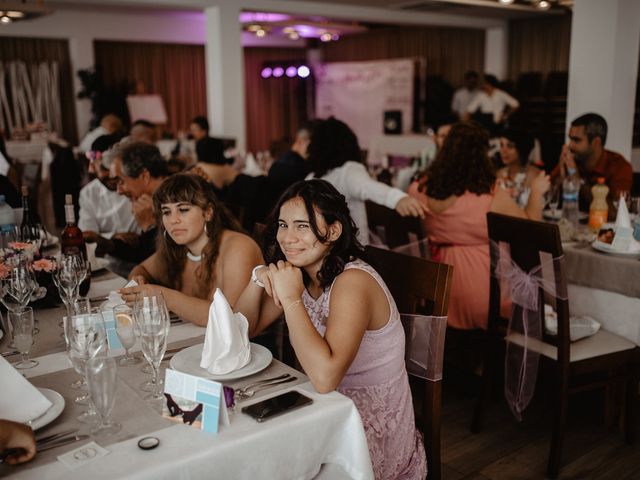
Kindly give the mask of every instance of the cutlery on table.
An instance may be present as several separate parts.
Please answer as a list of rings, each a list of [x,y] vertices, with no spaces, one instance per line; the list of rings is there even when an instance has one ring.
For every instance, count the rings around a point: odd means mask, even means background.
[[[75,434],[78,430],[77,428],[75,429],[67,430],[65,431],[39,438],[36,439],[36,445],[38,446],[42,446],[47,443],[60,438],[71,434]]]
[[[234,394],[241,394],[245,391],[261,385],[275,381],[279,381],[291,377],[291,375],[287,373],[281,375],[253,382],[245,386],[234,389]]]
[[[37,447],[37,451],[40,452],[59,447],[78,441],[83,440],[90,438],[90,435],[74,435],[72,436],[59,438],[46,444],[42,446]]]
[[[15,350],[11,351],[2,352],[0,355],[3,357],[6,357],[15,355],[19,354],[19,352]]]
[[[256,386],[239,393],[237,397],[238,400],[243,400],[248,399],[254,396],[258,392],[271,387],[282,384],[289,383],[293,381],[297,380],[297,377],[290,377],[285,379],[264,384]]]

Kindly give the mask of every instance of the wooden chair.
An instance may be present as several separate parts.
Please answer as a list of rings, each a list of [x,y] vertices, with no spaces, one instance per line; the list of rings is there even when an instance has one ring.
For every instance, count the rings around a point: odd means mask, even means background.
[[[542,340],[529,338],[529,347],[540,354],[540,361],[550,364],[556,384],[554,396],[553,428],[547,470],[548,478],[556,478],[559,472],[566,424],[569,394],[605,386],[622,379],[626,382],[625,437],[628,444],[633,441],[633,407],[637,394],[639,349],[633,342],[601,329],[593,336],[571,343],[569,325],[569,299],[545,295],[539,288],[539,322],[543,321],[543,299],[555,303],[558,320],[558,333],[556,337],[546,333],[541,324]],[[554,258],[562,258],[563,252],[557,225],[514,218],[489,212],[487,216],[489,237],[493,242],[490,249],[492,265],[496,265],[500,252],[497,246],[501,241],[509,246],[511,258],[523,272],[528,272],[541,264],[541,253],[550,255]],[[523,345],[524,337],[519,333],[511,333],[505,337],[504,320],[500,318],[500,282],[492,273],[490,283],[490,296],[488,328],[481,393],[478,399],[472,425],[472,432],[481,431],[486,405],[489,401],[492,380],[500,369],[503,359],[499,359],[502,341]],[[565,262],[560,260],[553,263],[553,274],[556,292],[566,292]],[[515,314],[521,314],[523,308],[514,304]]]
[[[416,257],[404,255],[386,250],[369,246],[366,250],[366,258],[382,277],[389,289],[396,303],[407,334],[406,357],[412,356],[413,350],[417,348],[429,349],[429,367],[433,369],[434,374],[416,376],[409,362],[407,366],[414,398],[414,405],[421,402],[421,408],[416,409],[416,423],[424,435],[428,466],[428,479],[439,480],[441,476],[440,424],[441,420],[441,378],[447,312],[452,279],[453,267]],[[415,322],[427,322],[431,324],[418,326]]]
[[[365,204],[368,221],[369,230],[374,234],[378,236],[384,245],[391,249],[413,243],[426,238],[426,233],[423,223],[420,218],[412,217],[401,217],[396,211],[370,201],[366,201]],[[415,254],[424,258],[428,258],[424,243]]]

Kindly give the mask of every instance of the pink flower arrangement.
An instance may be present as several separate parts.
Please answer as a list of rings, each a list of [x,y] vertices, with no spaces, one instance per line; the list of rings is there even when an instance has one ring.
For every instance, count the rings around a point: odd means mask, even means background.
[[[49,273],[53,272],[56,268],[56,263],[54,259],[50,257],[44,257],[38,260],[37,260],[32,263],[32,267],[33,271],[38,272],[43,271]]]
[[[9,248],[13,249],[15,251],[19,252],[32,249],[33,248],[33,244],[28,242],[10,242],[9,244]]]
[[[8,265],[4,263],[0,263],[0,279],[3,279],[7,277],[11,271],[11,267]]]

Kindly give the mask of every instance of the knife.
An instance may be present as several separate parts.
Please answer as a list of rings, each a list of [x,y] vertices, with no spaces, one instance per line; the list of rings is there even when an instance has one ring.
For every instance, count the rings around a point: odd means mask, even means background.
[[[90,438],[90,435],[73,435],[75,436],[60,438],[50,442],[43,446],[38,448],[37,451],[40,452],[59,447],[78,441],[83,440]]]
[[[36,439],[36,444],[39,446],[45,446],[43,445],[52,441],[68,435],[76,433],[79,429],[72,429],[65,431],[61,432],[44,437]]]

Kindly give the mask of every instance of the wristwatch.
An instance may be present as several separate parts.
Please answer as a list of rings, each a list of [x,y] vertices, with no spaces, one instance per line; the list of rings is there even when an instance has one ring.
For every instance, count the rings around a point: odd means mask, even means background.
[[[258,269],[262,268],[267,266],[263,265],[257,265],[257,266],[253,268],[251,276],[251,281],[256,285],[262,288],[264,288],[264,283],[259,280],[256,274]]]

